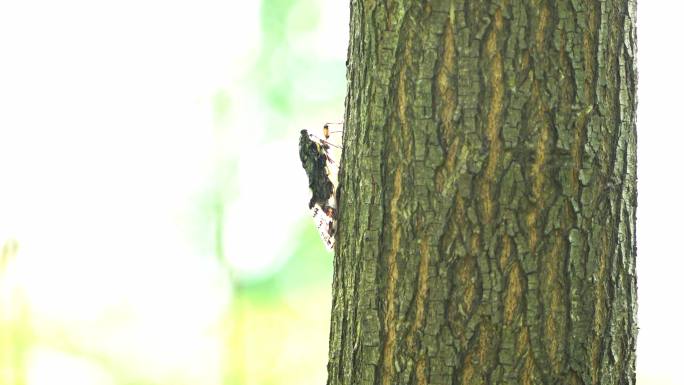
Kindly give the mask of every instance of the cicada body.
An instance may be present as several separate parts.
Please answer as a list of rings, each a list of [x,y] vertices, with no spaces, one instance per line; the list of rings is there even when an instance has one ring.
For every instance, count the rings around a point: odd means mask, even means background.
[[[323,130],[324,139],[310,133],[306,130],[302,130],[299,143],[299,152],[302,165],[307,175],[312,196],[309,202],[309,206],[317,229],[326,247],[330,250],[334,249],[336,225],[336,202],[335,198],[338,180],[337,176],[339,169],[339,161],[341,154],[341,145],[330,142],[331,132],[327,123]],[[333,133],[341,134],[341,130]]]

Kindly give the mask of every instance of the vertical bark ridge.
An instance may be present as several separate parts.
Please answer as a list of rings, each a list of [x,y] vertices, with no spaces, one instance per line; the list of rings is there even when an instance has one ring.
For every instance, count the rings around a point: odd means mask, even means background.
[[[423,235],[420,241],[420,263],[418,273],[418,288],[415,301],[415,318],[411,327],[410,333],[407,339],[407,344],[409,348],[417,352],[416,375],[417,381],[417,385],[427,385],[428,381],[426,373],[426,361],[424,352],[420,350],[419,345],[417,343],[421,331],[425,322],[425,315],[426,305],[429,283],[429,274],[428,270],[430,258],[429,246],[427,237]],[[419,218],[419,228],[423,228],[420,224],[424,223],[425,218]],[[421,231],[424,235],[427,232]]]
[[[389,213],[390,217],[391,237],[391,247],[389,251],[387,265],[389,270],[387,288],[387,293],[384,301],[387,305],[386,313],[384,323],[386,334],[383,351],[383,369],[382,376],[384,385],[391,384],[393,365],[392,357],[393,358],[396,342],[396,329],[392,326],[395,319],[395,302],[397,283],[399,276],[397,264],[397,256],[401,242],[401,232],[399,228],[398,211],[397,203],[401,197],[402,185],[402,170],[400,166],[395,172],[394,183],[394,189],[391,200]]]
[[[483,179],[483,184],[482,189],[484,197],[484,217],[485,223],[490,223],[494,204],[491,190],[492,186],[497,179],[497,172],[498,158],[501,152],[500,132],[502,116],[504,91],[503,76],[503,65],[501,51],[498,41],[502,40],[499,36],[503,27],[503,20],[500,7],[495,11],[493,27],[490,32],[485,45],[485,53],[490,63],[489,73],[487,74],[491,96],[488,104],[489,108],[487,116],[486,138],[489,145],[486,170]]]

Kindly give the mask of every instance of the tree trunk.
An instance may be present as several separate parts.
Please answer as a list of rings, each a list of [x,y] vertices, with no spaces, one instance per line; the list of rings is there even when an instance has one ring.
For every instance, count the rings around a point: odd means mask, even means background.
[[[344,147],[338,194],[339,215],[328,372],[330,385],[373,384],[635,384],[636,296],[635,255],[636,153],[635,108],[635,2],[631,0],[517,0],[483,1],[352,0]]]

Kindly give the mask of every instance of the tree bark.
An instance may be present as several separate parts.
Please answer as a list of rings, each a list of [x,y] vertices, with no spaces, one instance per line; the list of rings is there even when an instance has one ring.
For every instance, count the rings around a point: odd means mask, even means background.
[[[352,0],[344,145],[338,193],[339,210],[328,371],[330,385],[373,384],[635,384],[636,296],[635,258],[636,136],[635,2],[631,0],[512,0],[490,1],[458,0]]]

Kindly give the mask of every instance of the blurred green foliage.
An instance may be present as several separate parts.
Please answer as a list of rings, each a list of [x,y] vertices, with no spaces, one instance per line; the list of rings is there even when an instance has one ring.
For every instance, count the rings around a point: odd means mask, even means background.
[[[294,245],[290,256],[275,274],[256,280],[242,280],[240,276],[234,276],[234,295],[227,322],[231,330],[228,347],[225,384],[319,384],[325,381],[327,358],[327,342],[331,301],[329,292],[332,278],[332,254],[325,251],[309,217],[300,220],[292,238]],[[304,121],[312,115],[319,116],[334,111],[341,112],[345,90],[345,65],[343,59],[322,57],[314,50],[304,51],[295,46],[298,40],[305,40],[327,26],[320,24],[320,12],[326,3],[318,0],[263,0],[261,10],[261,48],[253,68],[246,80],[263,98],[267,140],[296,134],[299,130],[292,130],[290,122]],[[231,98],[220,92],[215,98],[215,113],[218,118],[231,109],[226,106]],[[288,205],[298,202],[281,202]],[[297,153],[293,145],[292,154]]]
[[[46,232],[74,237],[74,242],[90,242],[79,263],[68,267],[71,248],[51,249],[41,232],[26,242],[33,253],[17,253],[7,245],[3,251],[0,269],[0,385],[40,385],[58,383],[105,385],[181,385],[323,384],[326,374],[333,255],[325,250],[307,210],[306,177],[298,162],[298,132],[341,119],[345,89],[344,39],[331,41],[325,36],[346,35],[346,21],[337,4],[320,0],[261,0],[257,18],[245,14],[246,31],[260,32],[226,35],[220,45],[209,48],[208,58],[228,58],[221,79],[198,107],[177,94],[161,103],[163,111],[171,100],[188,120],[172,126],[181,133],[166,127],[178,122],[159,120],[146,104],[133,106],[151,127],[137,146],[140,153],[116,153],[121,159],[105,159],[102,181],[110,179],[106,172],[123,176],[120,160],[142,170],[140,180],[125,189],[148,194],[150,206],[162,202],[153,208],[140,205],[161,229],[148,228],[140,218],[124,216],[123,229],[141,227],[125,236],[104,231],[103,241],[91,241],[69,231],[72,222],[55,221],[65,228]],[[202,29],[204,19],[185,27],[196,15],[190,1],[187,9],[167,5],[176,15],[149,21],[151,29],[166,27],[158,36],[170,35],[169,27]],[[156,35],[138,37],[135,32],[128,39],[150,39],[141,51],[162,63],[185,57],[170,48],[168,56],[156,56],[165,42]],[[189,79],[181,79],[163,91],[151,85],[151,96],[175,92],[179,83],[191,91],[199,75],[189,70]],[[92,158],[98,157],[99,135],[117,136],[120,126],[93,127]],[[59,287],[39,275],[47,259],[73,276],[52,277]],[[191,56],[198,36],[211,36],[212,28],[197,35],[173,34]],[[102,26],[102,33],[109,38],[102,51],[112,49],[107,44],[127,46],[110,27]],[[74,208],[95,213],[89,227],[96,228],[114,220],[97,210]],[[257,265],[262,271],[247,271],[237,266],[264,257],[259,253],[272,253]],[[21,285],[30,286],[40,299],[24,296]],[[151,78],[159,68],[152,64],[150,73],[141,74],[141,79]],[[157,4],[144,2],[145,12],[156,12]],[[124,101],[138,91],[122,87]],[[172,194],[178,186],[187,187],[188,195]],[[193,125],[207,121],[210,128],[194,129]],[[203,5],[196,5],[200,15],[209,16]],[[178,160],[173,171],[165,156]],[[109,13],[96,7],[89,16]],[[184,198],[177,212],[166,212]],[[120,17],[136,19],[122,8]],[[241,13],[234,5],[221,10]],[[173,233],[178,219],[181,235]],[[145,185],[163,193],[146,192]],[[158,163],[145,163],[150,154]],[[124,245],[111,252],[111,244]],[[241,235],[229,238],[237,228]],[[105,277],[110,287],[103,289]]]

